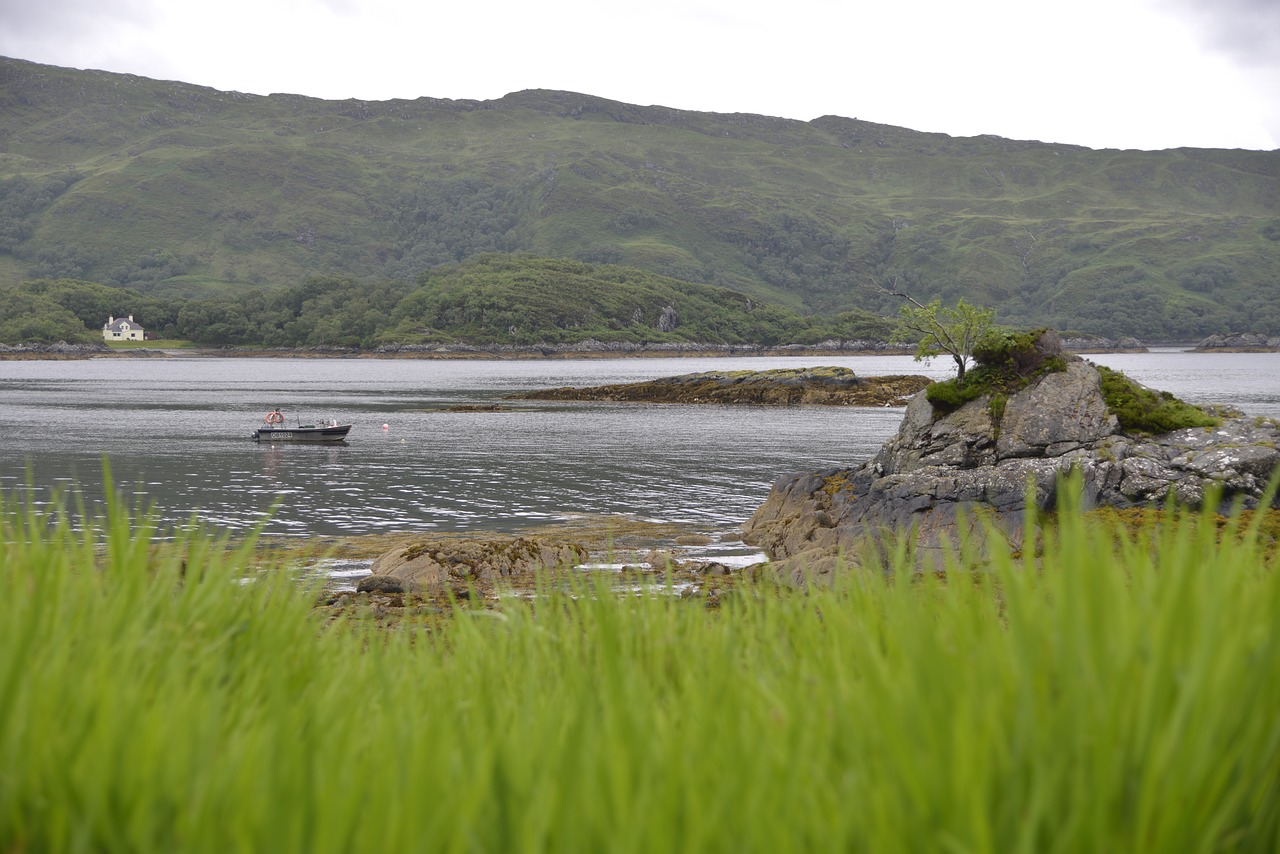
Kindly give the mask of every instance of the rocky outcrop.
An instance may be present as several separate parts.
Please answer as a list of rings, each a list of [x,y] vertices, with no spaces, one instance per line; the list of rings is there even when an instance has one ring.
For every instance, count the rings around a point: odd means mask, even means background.
[[[938,411],[923,392],[911,400],[898,434],[864,465],[791,475],[778,479],[767,499],[744,527],[744,540],[765,550],[781,573],[792,580],[830,574],[840,565],[858,562],[860,550],[912,532],[923,564],[940,564],[942,545],[964,533],[980,537],[987,530],[978,520],[984,516],[1013,539],[1019,538],[1028,500],[1040,511],[1055,508],[1059,476],[1074,468],[1081,475],[1085,505],[1131,506],[1164,502],[1169,495],[1188,505],[1200,506],[1213,489],[1221,489],[1221,499],[1256,506],[1280,460],[1280,421],[1229,414],[1212,427],[1191,427],[1153,436],[1126,433],[1104,399],[1099,371],[1080,358],[1061,353],[1066,369],[1042,375],[1001,403],[998,393],[984,394],[948,413]]]
[[[715,371],[683,375],[650,381],[583,388],[562,387],[510,395],[511,399],[628,402],[781,405],[817,404],[822,405],[866,406],[903,405],[907,399],[930,383],[927,377],[915,375],[875,377],[861,377],[843,366],[755,371]]]
[[[1131,337],[1121,337],[1116,339],[1088,336],[1063,337],[1061,345],[1064,349],[1073,351],[1097,353],[1112,352],[1145,352],[1149,349],[1138,339]]]
[[[0,343],[0,359],[78,359],[112,352],[104,343],[70,344],[64,341],[48,344],[26,343],[14,345]]]
[[[587,561],[590,553],[585,546],[541,537],[512,537],[495,536],[479,538],[424,538],[388,551],[377,558],[371,567],[372,575],[361,580],[359,589],[363,592],[411,592],[451,585],[463,586],[477,582],[489,583],[501,579],[559,567],[570,567]]]
[[[1256,333],[1237,333],[1226,335],[1215,335],[1204,339],[1195,347],[1195,351],[1260,352],[1267,352],[1280,351],[1280,336],[1268,336]]]

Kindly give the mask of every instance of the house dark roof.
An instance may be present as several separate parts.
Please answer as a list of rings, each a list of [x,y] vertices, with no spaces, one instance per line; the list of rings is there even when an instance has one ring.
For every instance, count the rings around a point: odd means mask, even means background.
[[[106,330],[119,331],[125,326],[132,330],[136,330],[143,331],[142,325],[133,320],[129,317],[116,318],[104,324],[103,329]]]

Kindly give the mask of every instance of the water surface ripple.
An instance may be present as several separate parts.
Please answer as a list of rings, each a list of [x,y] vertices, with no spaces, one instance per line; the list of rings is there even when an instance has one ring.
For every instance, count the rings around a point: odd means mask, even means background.
[[[861,462],[898,429],[902,409],[511,403],[515,411],[448,412],[453,404],[493,404],[510,392],[545,387],[630,382],[704,370],[843,365],[865,375],[924,373],[941,379],[950,373],[944,360],[922,366],[908,357],[599,359],[537,361],[179,358],[0,362],[0,490],[8,494],[33,486],[35,500],[46,501],[60,488],[100,502],[105,461],[120,492],[172,522],[197,517],[220,528],[241,530],[264,521],[271,534],[356,534],[399,531],[513,530],[578,514],[620,514],[685,523],[717,533],[740,525],[767,495],[772,480],[788,472]],[[1161,353],[1090,357],[1194,402],[1230,402],[1250,413],[1280,417],[1280,355]],[[292,418],[332,418],[355,424],[348,442],[337,446],[260,446],[247,438],[267,410],[279,406]]]

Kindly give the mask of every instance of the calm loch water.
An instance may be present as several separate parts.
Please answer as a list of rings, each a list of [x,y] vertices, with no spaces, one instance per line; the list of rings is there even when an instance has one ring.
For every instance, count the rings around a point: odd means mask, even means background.
[[[712,369],[760,369],[825,364],[845,365],[864,375],[923,373],[942,379],[951,371],[941,359],[926,367],[907,357],[793,358],[717,358],[511,361],[173,357],[0,362],[0,491],[10,494],[31,487],[38,502],[62,490],[98,503],[104,492],[104,463],[118,491],[175,522],[195,516],[219,528],[239,530],[264,522],[269,534],[359,534],[398,531],[514,530],[579,514],[620,514],[689,524],[713,534],[736,528],[763,501],[773,480],[782,473],[860,462],[897,430],[902,409],[610,405],[510,402],[513,411],[449,412],[450,405],[496,403],[510,393],[533,388],[626,382]],[[1280,417],[1280,354],[1195,354],[1173,351],[1089,357],[1191,401],[1232,403],[1249,413]],[[335,419],[355,424],[347,443],[337,446],[258,445],[248,437],[269,409],[279,406],[290,419]]]

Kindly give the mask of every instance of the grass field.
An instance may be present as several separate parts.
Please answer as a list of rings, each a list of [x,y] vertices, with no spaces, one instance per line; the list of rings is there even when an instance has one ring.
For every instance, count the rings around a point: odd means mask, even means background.
[[[946,579],[903,572],[850,574],[837,588],[798,591],[740,584],[717,610],[672,595],[623,596],[593,585],[485,607],[460,603],[450,616],[408,617],[389,630],[352,615],[332,621],[290,571],[255,571],[253,541],[233,545],[198,530],[161,537],[147,517],[114,505],[97,524],[73,531],[63,511],[7,500],[0,519],[0,851],[975,851],[1275,851],[1280,845],[1280,577],[1254,522],[1220,526],[1208,515],[1109,528],[1068,507],[1043,535],[1043,554],[958,558]]]

